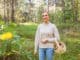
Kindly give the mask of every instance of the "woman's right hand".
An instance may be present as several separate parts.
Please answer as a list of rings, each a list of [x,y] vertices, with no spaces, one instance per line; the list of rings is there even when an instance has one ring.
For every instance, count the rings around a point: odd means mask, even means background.
[[[37,51],[34,51],[34,55],[37,55]]]

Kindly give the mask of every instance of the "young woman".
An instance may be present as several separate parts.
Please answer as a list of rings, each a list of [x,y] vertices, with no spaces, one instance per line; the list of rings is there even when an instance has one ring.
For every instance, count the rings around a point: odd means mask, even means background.
[[[43,22],[38,26],[35,37],[35,47],[34,54],[38,54],[36,53],[39,52],[39,60],[53,60],[54,53],[54,49],[53,42],[56,42],[57,47],[59,47],[58,42],[58,40],[60,40],[59,34],[57,29],[54,23],[53,25],[49,20],[49,16],[47,12],[43,12],[45,13],[42,13]]]

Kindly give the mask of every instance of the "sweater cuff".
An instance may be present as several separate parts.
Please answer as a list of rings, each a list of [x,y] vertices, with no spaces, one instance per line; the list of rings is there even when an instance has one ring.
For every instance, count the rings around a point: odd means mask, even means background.
[[[49,43],[50,42],[53,42],[58,39],[55,38],[48,38]]]

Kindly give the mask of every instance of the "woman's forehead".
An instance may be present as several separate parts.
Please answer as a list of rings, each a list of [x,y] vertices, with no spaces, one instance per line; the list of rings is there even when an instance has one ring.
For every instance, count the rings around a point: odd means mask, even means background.
[[[49,15],[47,14],[49,13],[46,12],[42,13],[42,15]]]

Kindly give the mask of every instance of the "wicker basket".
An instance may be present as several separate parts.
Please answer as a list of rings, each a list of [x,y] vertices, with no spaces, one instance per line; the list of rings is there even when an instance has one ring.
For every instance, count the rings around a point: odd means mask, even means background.
[[[59,42],[59,47],[57,47],[57,46],[54,42],[54,45],[55,53],[60,54],[62,54],[66,52],[66,44],[65,46],[64,42]]]

